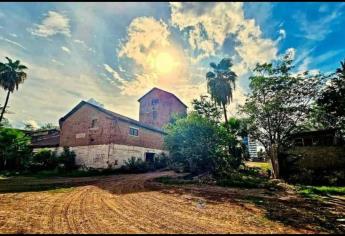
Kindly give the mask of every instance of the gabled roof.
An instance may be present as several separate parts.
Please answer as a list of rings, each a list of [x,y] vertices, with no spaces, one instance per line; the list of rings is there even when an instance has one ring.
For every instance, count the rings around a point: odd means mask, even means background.
[[[149,94],[153,91],[155,90],[159,90],[161,91],[169,94],[176,98],[181,104],[187,108],[187,106],[174,94],[158,88],[156,87],[153,88],[145,94],[140,98],[138,100],[139,103],[145,96]]]
[[[61,127],[64,121],[82,107],[82,106],[87,105],[88,105],[99,111],[108,115],[114,118],[127,122],[131,124],[136,125],[140,127],[145,128],[152,131],[159,132],[165,134],[165,132],[159,128],[148,125],[127,117],[114,112],[108,110],[90,103],[85,101],[81,101],[78,105],[74,107],[71,111],[64,116],[65,117],[60,118],[59,123],[60,127]]]

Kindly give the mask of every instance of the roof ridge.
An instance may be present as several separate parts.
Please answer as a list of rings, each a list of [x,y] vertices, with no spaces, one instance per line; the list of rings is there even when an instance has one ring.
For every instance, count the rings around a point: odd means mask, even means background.
[[[86,104],[91,106],[96,109],[111,116],[122,119],[123,121],[130,122],[134,123],[134,124],[150,130],[158,132],[165,133],[163,130],[157,127],[152,126],[148,125],[136,120],[120,114],[109,110],[83,100],[80,103],[75,106],[72,110],[59,120],[60,126],[61,126],[64,121],[71,115],[75,112],[81,107]]]
[[[142,100],[146,95],[150,93],[155,89],[157,89],[164,92],[169,94],[173,96],[183,105],[187,108],[189,107],[183,103],[180,98],[178,98],[175,94],[170,92],[157,87],[153,87],[153,88],[143,95],[143,96],[138,99],[139,103],[141,99]]]

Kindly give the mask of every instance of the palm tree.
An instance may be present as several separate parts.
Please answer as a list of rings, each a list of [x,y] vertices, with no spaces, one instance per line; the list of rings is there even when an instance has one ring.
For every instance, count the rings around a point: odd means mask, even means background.
[[[235,88],[235,82],[238,76],[231,70],[232,64],[233,66],[231,59],[227,58],[223,58],[219,64],[214,63],[210,63],[210,66],[214,69],[206,74],[208,92],[210,93],[211,97],[216,103],[218,105],[222,107],[224,114],[225,121],[227,129],[229,130],[227,113],[226,109],[226,105],[230,104],[232,100],[233,96],[233,91]]]
[[[340,78],[345,79],[345,59],[344,61],[339,63],[341,63],[341,68],[337,68],[336,72]]]
[[[15,89],[18,90],[18,88],[19,84],[25,82],[23,81],[27,78],[27,74],[23,71],[28,68],[27,67],[23,65],[21,65],[19,60],[16,60],[14,63],[10,58],[6,57],[6,58],[8,62],[6,63],[0,63],[0,85],[3,89],[8,91],[7,94],[4,106],[2,109],[0,117],[0,124],[4,115],[8,102],[11,91],[13,93]]]

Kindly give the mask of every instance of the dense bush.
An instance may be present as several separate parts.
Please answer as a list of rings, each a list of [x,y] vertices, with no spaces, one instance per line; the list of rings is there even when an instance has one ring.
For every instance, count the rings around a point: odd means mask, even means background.
[[[64,147],[63,150],[63,151],[59,156],[59,163],[63,165],[63,169],[67,171],[69,171],[77,169],[78,167],[76,164],[76,159],[75,161],[76,156],[75,152],[70,150],[68,147]]]
[[[33,170],[50,170],[54,169],[58,166],[59,162],[58,161],[58,157],[56,151],[52,151],[47,149],[43,149],[37,152],[38,153],[33,154],[33,157],[31,161],[30,169]]]
[[[130,173],[144,173],[148,171],[149,171],[149,167],[148,163],[144,161],[140,158],[139,158],[132,156],[131,158],[125,161],[123,166],[120,168],[124,171]]]
[[[217,175],[221,175],[233,169],[238,168],[241,161],[241,155],[229,155],[229,148],[231,149],[231,153],[234,152],[241,151],[236,147],[238,143],[235,136],[228,133],[225,127],[197,114],[192,112],[185,118],[179,119],[166,127],[165,145],[169,152],[171,157],[172,165],[183,171],[187,171],[194,174],[198,174],[206,172],[210,172]]]
[[[159,169],[163,169],[168,167],[170,163],[170,159],[169,158],[166,154],[162,152],[163,153],[157,154],[154,156],[154,169],[158,170]]]
[[[29,146],[30,142],[30,138],[20,131],[15,129],[9,128],[0,128],[0,170],[13,170],[15,171],[25,169],[29,163],[31,154],[31,150]]]

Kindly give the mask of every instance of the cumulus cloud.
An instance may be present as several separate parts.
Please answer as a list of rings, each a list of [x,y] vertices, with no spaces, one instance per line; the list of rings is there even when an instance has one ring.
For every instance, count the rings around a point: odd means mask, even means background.
[[[205,75],[208,69],[198,63],[203,59],[213,56],[224,56],[223,48],[226,41],[232,36],[237,44],[233,44],[235,54],[231,55],[235,62],[233,69],[239,76],[239,82],[236,89],[235,96],[231,109],[235,109],[237,105],[243,103],[245,90],[240,82],[249,76],[250,70],[259,62],[269,62],[277,56],[277,40],[264,38],[260,29],[253,19],[245,19],[242,3],[170,3],[171,11],[171,21],[167,23],[150,17],[137,17],[128,25],[127,36],[120,48],[118,54],[120,58],[128,58],[134,61],[137,67],[133,69],[136,78],[126,82],[120,87],[123,95],[136,95],[147,91],[154,86],[173,92],[188,104],[194,98],[206,93],[206,84]],[[150,59],[158,51],[167,51],[174,55],[175,60],[181,63],[172,74],[164,75],[155,72]],[[181,49],[172,39],[172,26],[179,30],[186,38],[189,47]],[[285,37],[285,31],[280,30],[280,37]]]
[[[260,28],[253,19],[244,18],[243,3],[207,3],[203,4],[195,3],[170,3],[171,7],[171,23],[182,31],[186,32],[188,42],[192,50],[198,55],[193,62],[197,64],[202,59],[212,57],[224,56],[224,48],[226,41],[231,38],[235,43],[231,45],[233,49],[231,54],[225,56],[229,56],[233,59],[234,63],[233,69],[239,77],[233,102],[230,109],[234,109],[239,104],[243,103],[245,98],[245,85],[250,74],[250,70],[258,63],[269,62],[277,57],[277,44],[282,37],[285,37],[285,31],[279,31],[280,35],[278,39],[274,40],[264,37]]]
[[[70,37],[71,36],[69,18],[66,16],[60,13],[53,11],[48,11],[48,13],[46,17],[42,20],[41,24],[35,24],[35,27],[32,29],[30,29],[31,33],[34,35],[42,37],[48,37],[60,34],[63,35]]]
[[[61,49],[65,52],[69,54],[71,53],[70,49],[64,46],[62,46]]]
[[[198,96],[200,90],[204,92],[207,87],[202,87],[200,81],[193,81],[194,69],[190,64],[189,59],[184,52],[170,37],[171,33],[167,24],[161,20],[158,20],[151,17],[138,17],[132,21],[128,27],[128,37],[119,50],[118,55],[120,59],[129,58],[135,63],[135,68],[131,68],[134,72],[135,78],[124,82],[120,87],[123,95],[135,96],[145,93],[153,87],[158,87],[173,92],[188,104],[195,95]]]
[[[171,14],[172,24],[176,26],[181,30],[187,31],[188,42],[193,50],[197,50],[201,52],[200,59],[214,55],[219,54],[226,39],[232,34],[238,42],[234,48],[238,55],[248,66],[256,64],[259,61],[268,61],[275,57],[277,52],[276,46],[273,40],[263,38],[261,30],[255,23],[255,19],[245,19],[243,9],[243,3],[206,3],[208,4],[171,2]]]

